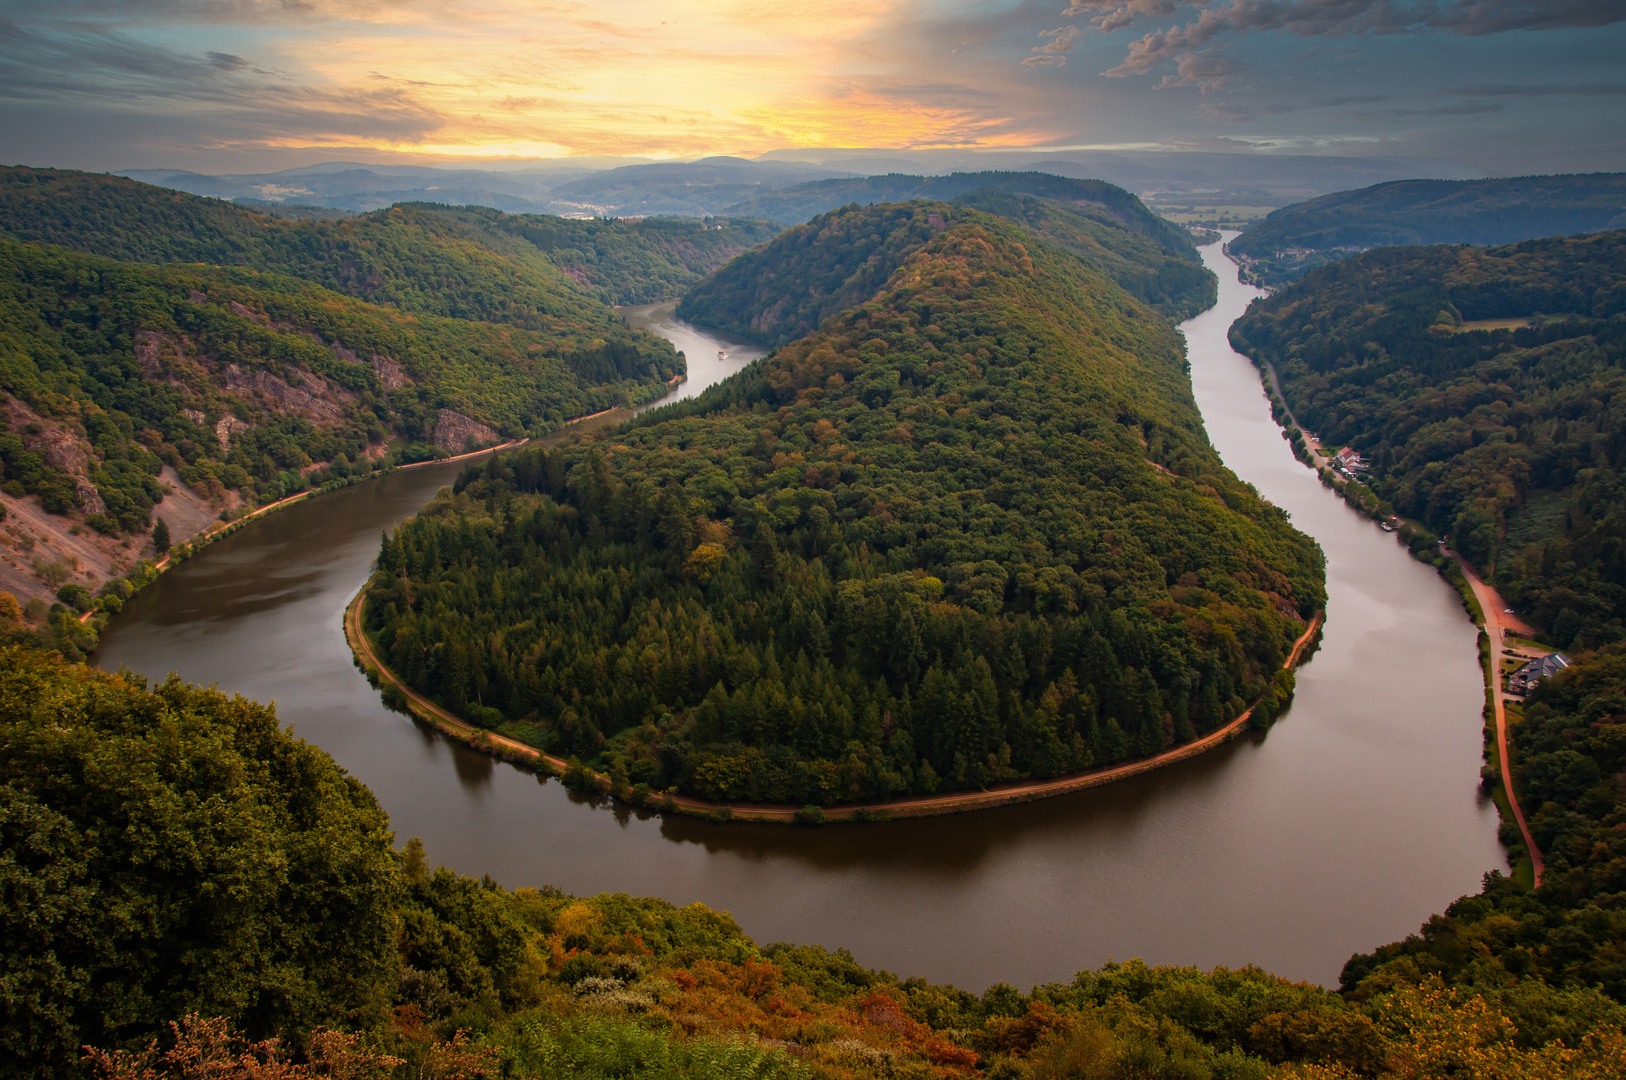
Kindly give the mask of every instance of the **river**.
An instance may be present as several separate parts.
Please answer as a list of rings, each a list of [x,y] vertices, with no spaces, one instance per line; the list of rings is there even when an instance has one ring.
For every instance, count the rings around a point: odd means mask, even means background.
[[[1258,964],[1284,976],[1332,984],[1349,954],[1400,938],[1506,861],[1497,841],[1495,808],[1478,794],[1482,700],[1474,630],[1451,590],[1388,535],[1346,507],[1293,458],[1272,419],[1255,370],[1226,344],[1226,329],[1254,296],[1214,244],[1203,255],[1222,280],[1217,307],[1187,323],[1194,388],[1213,442],[1229,464],[1321,542],[1328,556],[1329,614],[1322,648],[1299,673],[1297,701],[1268,734],[1245,737],[1198,759],[1129,781],[1043,802],[936,819],[813,829],[650,817],[491,761],[384,707],[351,662],[340,624],[344,606],[366,579],[380,536],[454,478],[456,466],[396,473],[273,513],[179,567],[131,601],[106,631],[96,662],[161,678],[167,672],[276,705],[281,719],[371,787],[391,817],[398,841],[420,835],[432,860],[512,886],[552,884],[578,894],[618,891],[729,910],[752,937],[850,948],[858,962],[979,991],[1001,980],[1024,988],[1115,959],[1204,966]],[[723,345],[658,308],[635,315],[645,325],[687,335],[678,347],[709,359]],[[693,362],[683,397],[703,389],[701,365]]]

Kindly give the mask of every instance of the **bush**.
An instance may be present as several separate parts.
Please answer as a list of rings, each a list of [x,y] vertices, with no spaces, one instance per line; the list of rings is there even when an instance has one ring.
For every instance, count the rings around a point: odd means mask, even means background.
[[[63,603],[82,612],[89,609],[92,604],[92,594],[85,586],[75,583],[71,583],[62,586],[56,593],[57,599]]]
[[[822,808],[816,805],[808,804],[795,812],[794,819],[797,824],[813,826],[822,824],[826,821]]]

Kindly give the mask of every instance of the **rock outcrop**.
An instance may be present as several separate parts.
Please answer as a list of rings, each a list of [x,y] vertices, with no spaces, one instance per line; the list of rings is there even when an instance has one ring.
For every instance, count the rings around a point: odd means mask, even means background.
[[[494,444],[502,440],[500,434],[489,426],[451,409],[441,408],[434,434],[434,445],[456,453],[460,453]]]

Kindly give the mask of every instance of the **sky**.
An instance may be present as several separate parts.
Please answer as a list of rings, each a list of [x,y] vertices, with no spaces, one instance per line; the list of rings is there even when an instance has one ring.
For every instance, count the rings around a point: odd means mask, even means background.
[[[610,0],[0,0],[0,163],[104,170],[173,167],[213,172],[265,171],[328,160],[473,165],[578,157],[688,158],[789,148],[1160,149],[1434,157],[1466,162],[1493,175],[1626,169],[1626,0]]]

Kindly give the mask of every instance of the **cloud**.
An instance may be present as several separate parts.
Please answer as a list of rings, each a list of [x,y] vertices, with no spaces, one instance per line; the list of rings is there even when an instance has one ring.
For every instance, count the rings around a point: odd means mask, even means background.
[[[1447,89],[1446,94],[1480,97],[1491,96],[1530,97],[1578,96],[1587,97],[1610,96],[1626,96],[1626,83],[1575,83],[1571,84],[1477,84]]]
[[[1102,74],[1116,78],[1146,73],[1169,62],[1193,71],[1222,62],[1201,57],[1215,42],[1261,32],[1280,32],[1308,38],[1406,34],[1439,31],[1474,37],[1507,32],[1601,27],[1626,22],[1626,5],[1619,0],[1327,0],[1191,0],[1198,13],[1195,20],[1148,32],[1130,44],[1122,62]],[[1097,12],[1092,21],[1105,32],[1128,27],[1140,16],[1163,17],[1174,13],[1178,5],[1171,0],[1073,0],[1065,14],[1076,15]],[[1195,78],[1182,69],[1177,76],[1165,76],[1158,86],[1199,86],[1205,94],[1226,87],[1227,78]]]
[[[1165,75],[1156,85],[1157,89],[1196,86],[1201,94],[1208,95],[1232,88],[1248,69],[1246,63],[1239,58],[1216,50],[1188,50],[1177,55],[1176,73]]]
[[[1065,65],[1065,54],[1072,50],[1077,39],[1083,36],[1076,26],[1070,25],[1040,32],[1038,36],[1052,39],[1042,45],[1034,47],[1030,50],[1033,55],[1022,61],[1023,66],[1044,65]]]

